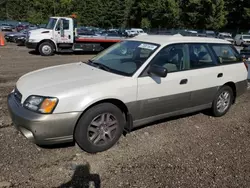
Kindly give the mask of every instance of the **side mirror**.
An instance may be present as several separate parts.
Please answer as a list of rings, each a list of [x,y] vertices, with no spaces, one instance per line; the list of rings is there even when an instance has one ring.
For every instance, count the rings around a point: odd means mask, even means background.
[[[150,75],[153,74],[157,76],[165,78],[166,77],[168,72],[166,68],[160,66],[152,65],[152,67],[151,65],[148,71],[148,72]]]

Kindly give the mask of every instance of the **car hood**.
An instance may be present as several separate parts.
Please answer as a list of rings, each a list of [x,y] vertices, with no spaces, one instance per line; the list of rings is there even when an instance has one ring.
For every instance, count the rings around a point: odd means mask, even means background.
[[[124,77],[122,76],[104,71],[81,62],[76,62],[78,63],[73,63],[56,66],[46,68],[31,72],[23,76],[17,81],[16,85],[17,89],[21,92],[24,98],[28,97],[30,95],[56,96],[59,96],[66,91],[72,91],[76,90],[80,91],[80,89],[99,84],[104,83],[122,78]]]
[[[37,35],[41,34],[45,32],[51,32],[52,30],[41,28],[37,29],[31,30],[29,32],[32,34]]]

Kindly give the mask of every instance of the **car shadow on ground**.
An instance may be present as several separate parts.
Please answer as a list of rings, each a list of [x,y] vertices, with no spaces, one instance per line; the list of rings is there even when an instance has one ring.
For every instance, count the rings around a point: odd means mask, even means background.
[[[51,150],[55,149],[64,148],[75,147],[76,143],[75,145],[75,142],[71,142],[67,143],[58,144],[48,145],[36,145],[39,147],[45,149],[53,149]]]
[[[34,50],[27,52],[32,55],[40,55],[39,52],[38,52]]]
[[[101,187],[101,183],[100,176],[97,174],[90,174],[90,165],[88,164],[84,165],[80,165],[76,166],[76,168],[72,177],[70,181],[66,183],[59,186],[58,188],[91,188],[99,188]]]

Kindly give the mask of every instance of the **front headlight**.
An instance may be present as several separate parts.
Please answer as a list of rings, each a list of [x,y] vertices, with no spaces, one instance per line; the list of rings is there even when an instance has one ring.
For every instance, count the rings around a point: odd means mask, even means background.
[[[30,96],[25,100],[24,105],[24,107],[32,111],[44,114],[48,114],[52,113],[56,106],[58,102],[58,99],[54,97],[50,97],[34,96]]]
[[[35,42],[35,39],[28,39],[29,42]]]

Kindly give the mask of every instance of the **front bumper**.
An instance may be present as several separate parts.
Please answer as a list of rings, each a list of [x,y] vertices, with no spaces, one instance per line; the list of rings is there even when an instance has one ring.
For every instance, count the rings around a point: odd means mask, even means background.
[[[14,36],[5,36],[6,41],[10,42],[14,42]]]
[[[39,43],[34,43],[26,41],[25,44],[26,47],[30,49],[36,49],[38,44]]]
[[[8,97],[8,107],[10,115],[16,129],[20,131],[24,136],[33,142],[40,145],[46,145],[62,143],[71,142],[73,141],[73,136],[74,128],[77,122],[77,121],[81,114],[80,112],[76,112],[56,114],[39,114],[28,110],[23,107],[15,98],[12,92]]]

